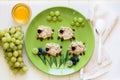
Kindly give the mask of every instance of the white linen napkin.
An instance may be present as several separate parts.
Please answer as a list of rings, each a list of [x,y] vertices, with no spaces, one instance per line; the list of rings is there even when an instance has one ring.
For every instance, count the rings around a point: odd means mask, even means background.
[[[83,68],[83,74],[82,76],[83,80],[89,80],[87,79],[94,80],[102,80],[104,79],[99,79],[99,77],[108,72],[109,72],[110,67],[112,62],[111,59],[110,59],[108,54],[109,52],[107,48],[108,47],[104,45],[107,40],[110,36],[110,35],[112,32],[112,31],[115,27],[118,21],[118,17],[112,13],[106,10],[104,9],[106,8],[104,8],[97,4],[98,5],[93,5],[95,6],[91,7],[90,11],[91,15],[90,16],[91,24],[92,24],[94,29],[95,29],[96,26],[95,25],[97,21],[97,20],[101,19],[105,21],[106,25],[105,23],[105,28],[101,29],[103,30],[102,39],[102,50],[101,48],[102,52],[101,50],[102,54],[102,64],[99,65],[97,61],[98,53],[98,40],[99,42],[98,36],[95,31],[94,31],[95,33],[95,47],[93,55],[91,59],[87,65]]]
[[[106,46],[103,45],[102,48],[102,63],[99,65],[97,61],[98,53],[97,55],[98,51],[98,39],[97,34],[95,34],[96,38],[95,47],[93,55],[91,59],[88,64],[84,67],[83,78],[84,79],[86,79],[93,78],[91,79],[96,78],[102,75],[102,71],[103,72],[107,73],[109,70],[109,68],[111,64],[111,60],[108,55],[108,51]]]

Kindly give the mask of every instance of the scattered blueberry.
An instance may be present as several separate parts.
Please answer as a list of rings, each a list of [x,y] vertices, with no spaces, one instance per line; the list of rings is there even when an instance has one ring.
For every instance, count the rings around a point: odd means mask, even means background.
[[[74,61],[74,57],[71,57],[70,60],[73,61]]]
[[[79,58],[78,57],[74,57],[74,60],[77,62],[79,62]]]
[[[39,55],[44,54],[44,50],[43,52],[42,48],[38,48],[38,53]]]
[[[71,57],[70,59],[73,63],[74,66],[78,61],[79,63],[79,58],[76,56]]]
[[[72,60],[74,66],[75,65],[76,65],[77,62],[73,61]]]

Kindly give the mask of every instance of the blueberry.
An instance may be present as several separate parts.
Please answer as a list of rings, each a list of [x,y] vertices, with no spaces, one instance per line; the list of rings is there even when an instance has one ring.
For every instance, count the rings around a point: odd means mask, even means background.
[[[73,61],[74,61],[74,57],[71,57],[70,60]]]
[[[76,56],[74,56],[69,59],[74,62],[78,62],[79,60],[80,59]]]
[[[44,50],[43,52],[41,53],[45,55],[46,54]]]
[[[43,51],[42,48],[38,48],[38,51],[41,52]]]
[[[77,62],[79,62],[79,58],[78,57],[74,57],[74,60]]]
[[[38,48],[38,53],[39,55],[43,54],[44,50],[43,52],[42,48]]]
[[[74,66],[75,65],[76,65],[77,62],[73,61],[72,60]]]

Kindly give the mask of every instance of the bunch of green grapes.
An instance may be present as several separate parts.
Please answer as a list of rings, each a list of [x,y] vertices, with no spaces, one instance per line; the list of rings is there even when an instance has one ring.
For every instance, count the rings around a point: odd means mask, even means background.
[[[49,16],[47,16],[47,20],[50,21],[57,22],[57,21],[61,22],[62,20],[60,14],[61,16],[60,11],[56,10],[58,11],[50,11]]]
[[[80,18],[74,17],[72,22],[71,25],[72,26],[81,27],[79,26],[83,27],[84,26],[84,22],[83,18],[79,17]]]
[[[4,54],[8,64],[9,64],[10,67],[13,72],[14,74],[15,72],[15,74],[19,72],[19,71],[24,73],[25,72],[27,71],[27,67],[25,65],[23,61],[22,54],[22,50],[23,40],[23,36],[24,34],[21,27],[19,26],[15,27],[12,27],[3,31],[0,31],[0,39],[2,44],[1,44],[4,51]]]

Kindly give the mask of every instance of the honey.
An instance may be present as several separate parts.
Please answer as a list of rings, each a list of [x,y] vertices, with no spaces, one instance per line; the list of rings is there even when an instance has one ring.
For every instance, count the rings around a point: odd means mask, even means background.
[[[15,5],[12,10],[12,16],[14,20],[18,23],[23,24],[29,21],[31,14],[30,8],[25,4],[21,3],[19,3]]]

